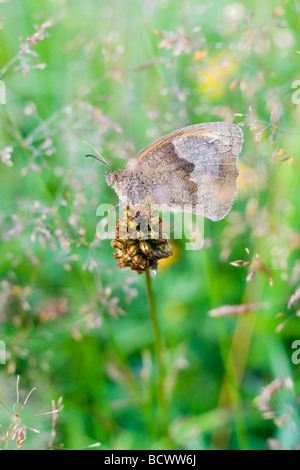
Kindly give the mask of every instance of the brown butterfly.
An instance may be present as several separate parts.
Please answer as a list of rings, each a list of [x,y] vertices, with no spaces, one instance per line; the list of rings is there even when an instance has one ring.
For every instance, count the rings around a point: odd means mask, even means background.
[[[107,183],[113,188],[122,202],[133,206],[148,205],[154,206],[164,204],[171,210],[181,209],[185,210],[187,206],[191,207],[192,212],[200,213],[213,221],[217,221],[223,218],[230,210],[234,196],[237,190],[237,180],[239,173],[237,162],[243,143],[243,132],[237,125],[224,122],[211,122],[188,126],[169,133],[149,145],[130,161],[124,170],[112,171],[105,175]],[[109,166],[104,159],[103,163]]]

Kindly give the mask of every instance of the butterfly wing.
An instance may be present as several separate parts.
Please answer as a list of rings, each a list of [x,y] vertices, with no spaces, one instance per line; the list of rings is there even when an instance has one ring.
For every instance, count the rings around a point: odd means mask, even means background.
[[[237,190],[237,180],[239,173],[237,165],[238,156],[242,148],[243,136],[241,129],[237,125],[220,122],[213,122],[189,126],[175,131],[162,137],[141,151],[135,158],[130,161],[125,170],[126,177],[131,180],[133,184],[127,198],[135,204],[167,204],[171,210],[178,206],[184,210],[186,205],[192,205],[192,211],[200,213],[214,221],[222,219],[230,210],[234,196]]]

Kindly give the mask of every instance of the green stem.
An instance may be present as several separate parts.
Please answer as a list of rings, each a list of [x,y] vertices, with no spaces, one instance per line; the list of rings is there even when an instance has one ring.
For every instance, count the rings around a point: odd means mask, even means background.
[[[13,432],[15,429],[20,419],[20,415],[17,415],[16,419],[13,425],[12,423],[8,434],[6,440],[3,450],[7,450],[12,436]]]
[[[163,354],[163,350],[161,336],[160,332],[157,318],[157,314],[153,290],[149,270],[146,270],[145,274],[147,295],[148,299],[151,320],[153,329],[154,337],[154,344],[157,366],[157,399],[159,408],[160,416],[160,420],[161,430],[163,434],[167,435],[167,404],[165,394],[164,377]]]

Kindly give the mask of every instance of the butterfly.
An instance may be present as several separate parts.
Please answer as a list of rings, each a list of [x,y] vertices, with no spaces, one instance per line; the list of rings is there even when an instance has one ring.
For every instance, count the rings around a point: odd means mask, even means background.
[[[243,143],[243,134],[241,128],[234,124],[223,122],[210,122],[185,127],[174,131],[160,138],[139,152],[137,156],[131,159],[124,170],[112,171],[105,159],[103,162],[110,168],[111,172],[105,174],[107,184],[114,189],[121,201],[131,206],[152,206],[163,205],[170,210],[186,210],[201,214],[215,222],[224,218],[231,208],[234,197],[237,191],[237,180],[239,173],[237,162]]]

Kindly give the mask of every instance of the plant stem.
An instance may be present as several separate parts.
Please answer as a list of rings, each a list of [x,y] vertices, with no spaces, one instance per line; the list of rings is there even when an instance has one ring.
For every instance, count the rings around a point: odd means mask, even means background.
[[[164,379],[163,353],[162,342],[157,318],[157,314],[153,290],[149,270],[145,270],[146,287],[148,300],[151,320],[153,329],[154,337],[154,343],[157,366],[157,400],[159,408],[160,416],[160,420],[161,430],[163,434],[167,434],[167,406],[165,394]]]

